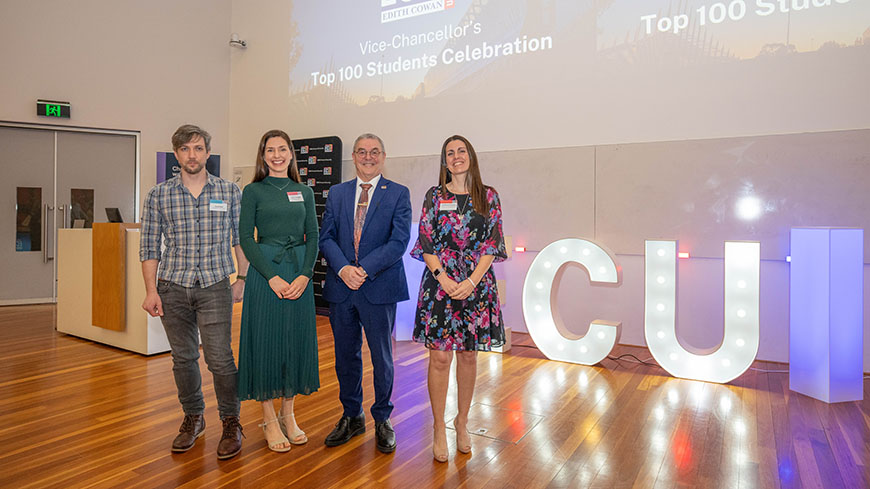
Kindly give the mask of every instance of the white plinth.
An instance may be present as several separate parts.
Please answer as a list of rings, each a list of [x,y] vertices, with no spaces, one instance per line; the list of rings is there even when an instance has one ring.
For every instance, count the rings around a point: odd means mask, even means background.
[[[789,389],[829,403],[863,400],[863,230],[844,228],[792,228],[791,233],[790,308],[789,362],[790,366]]]

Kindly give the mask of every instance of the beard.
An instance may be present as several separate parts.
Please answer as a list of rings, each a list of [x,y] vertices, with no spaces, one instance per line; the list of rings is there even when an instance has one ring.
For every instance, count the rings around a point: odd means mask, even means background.
[[[187,173],[191,175],[195,175],[201,172],[205,167],[204,163],[200,164],[196,161],[196,166],[191,167],[186,164],[181,165],[182,170]]]

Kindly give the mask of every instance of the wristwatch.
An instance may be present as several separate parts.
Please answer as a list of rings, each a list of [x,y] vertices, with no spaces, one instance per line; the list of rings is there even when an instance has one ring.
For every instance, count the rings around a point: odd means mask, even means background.
[[[443,274],[443,270],[440,268],[437,269],[432,272],[432,273],[435,278],[439,277],[442,272]]]

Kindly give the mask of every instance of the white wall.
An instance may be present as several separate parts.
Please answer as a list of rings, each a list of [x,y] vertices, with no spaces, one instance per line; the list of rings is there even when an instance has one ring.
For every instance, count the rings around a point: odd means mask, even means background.
[[[141,199],[156,181],[156,151],[171,151],[170,136],[183,123],[196,123],[213,134],[212,152],[222,154],[222,175],[231,176],[225,157],[228,150],[230,48],[228,44],[231,9],[230,0],[185,0],[114,1],[80,0],[73,2],[57,0],[24,1],[2,0],[0,19],[0,120],[141,131]],[[72,119],[60,120],[36,117],[35,105],[38,98],[68,101],[72,104]]]
[[[325,134],[307,132],[305,121],[306,114],[290,112],[288,101],[288,85],[291,50],[288,40],[293,27],[291,16],[293,1],[255,0],[232,0],[232,30],[248,42],[248,49],[232,51],[232,68],[230,80],[230,150],[233,166],[250,166],[255,164],[257,145],[262,134],[271,129],[283,129],[293,138],[317,137]],[[346,144],[348,135],[342,133],[341,138]]]

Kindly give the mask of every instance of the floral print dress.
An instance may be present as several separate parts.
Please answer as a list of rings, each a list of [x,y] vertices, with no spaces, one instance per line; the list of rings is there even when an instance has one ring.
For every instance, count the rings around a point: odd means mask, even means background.
[[[420,218],[418,239],[411,253],[412,257],[423,261],[423,253],[437,255],[447,276],[457,282],[465,280],[471,275],[483,255],[495,255],[494,263],[507,259],[503,237],[501,209],[497,192],[488,186],[485,190],[490,211],[486,217],[474,211],[470,195],[455,195],[437,185],[426,193]],[[501,346],[504,342],[504,325],[499,303],[496,279],[491,266],[468,298],[461,300],[450,299],[428,268],[424,269],[418,301],[413,337],[414,341],[422,343],[431,350],[490,351],[493,346]]]

